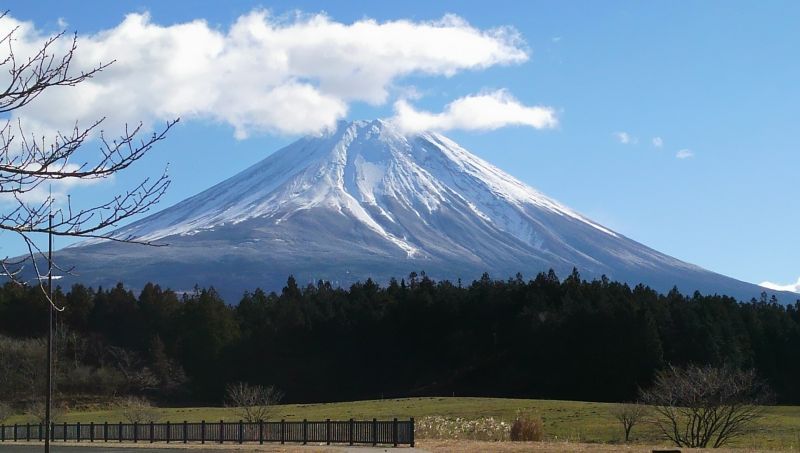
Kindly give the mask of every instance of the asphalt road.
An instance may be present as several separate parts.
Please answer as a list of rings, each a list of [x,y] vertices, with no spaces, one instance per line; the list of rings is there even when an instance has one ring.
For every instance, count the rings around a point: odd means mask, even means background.
[[[51,453],[98,453],[102,452],[123,453],[175,453],[182,450],[194,453],[254,452],[275,453],[423,453],[427,451],[416,448],[400,447],[396,448],[380,447],[319,446],[288,445],[284,446],[274,445],[266,445],[262,446],[256,445],[246,446],[248,445],[226,447],[222,446],[206,447],[196,444],[191,444],[185,447],[175,445],[170,448],[160,448],[156,446],[151,447],[140,444],[134,447],[97,444],[89,445],[79,445],[72,443],[67,445],[56,443],[51,445]],[[20,445],[6,442],[0,444],[0,453],[24,453],[43,452],[44,448],[43,444]]]

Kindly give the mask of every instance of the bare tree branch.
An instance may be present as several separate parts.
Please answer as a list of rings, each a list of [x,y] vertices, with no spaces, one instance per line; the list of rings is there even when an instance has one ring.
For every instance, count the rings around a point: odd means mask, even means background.
[[[51,233],[56,236],[104,239],[121,242],[154,244],[131,237],[112,236],[109,229],[134,216],[147,212],[162,198],[170,183],[166,170],[158,177],[146,178],[137,185],[95,206],[74,208],[71,197],[67,197],[66,203],[57,204],[52,194],[37,201],[35,190],[55,181],[88,181],[107,178],[126,169],[145,155],[158,142],[162,140],[178,120],[169,121],[158,131],[145,136],[142,123],[125,129],[119,137],[111,138],[100,128],[105,118],[98,119],[85,128],[75,126],[67,133],[57,132],[51,140],[44,136],[38,138],[26,131],[21,121],[6,118],[0,126],[0,201],[9,207],[0,214],[0,230],[18,233],[29,252],[21,258],[5,258],[0,263],[3,275],[15,281],[21,279],[26,264],[30,262],[38,284],[47,298],[42,282],[48,276],[40,270],[38,261],[46,256],[31,238],[38,233]],[[73,35],[65,51],[58,52],[58,42],[66,37],[64,32],[47,38],[32,55],[20,57],[15,53],[14,38],[17,28],[0,35],[0,48],[6,49],[7,55],[0,57],[0,70],[8,72],[7,84],[0,88],[0,115],[15,111],[34,101],[43,92],[51,88],[75,86],[95,76],[114,62],[100,63],[86,71],[71,71],[72,60],[77,48],[77,35]],[[92,160],[78,159],[78,152],[91,143],[99,143],[99,154]],[[55,265],[54,269],[70,272]],[[0,13],[0,18],[6,16],[7,12]]]
[[[238,382],[226,386],[226,394],[227,404],[235,409],[237,414],[244,420],[248,422],[258,422],[267,420],[270,416],[283,397],[283,392],[272,386],[265,387],[257,385],[251,385],[246,383]]]
[[[691,366],[685,369],[673,367],[658,373],[652,388],[641,392],[642,400],[651,406],[656,415],[654,422],[664,436],[679,447],[706,448],[710,442],[716,449],[733,438],[747,433],[752,423],[763,414],[764,406],[770,399],[771,394],[765,383],[758,378],[753,370],[743,371],[735,369]]]

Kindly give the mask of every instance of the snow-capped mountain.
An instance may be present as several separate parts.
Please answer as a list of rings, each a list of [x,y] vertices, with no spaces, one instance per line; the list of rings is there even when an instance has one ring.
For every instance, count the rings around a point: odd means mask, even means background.
[[[178,290],[213,285],[232,301],[253,288],[279,289],[291,273],[302,283],[325,279],[343,285],[370,277],[382,281],[422,270],[434,278],[473,280],[485,272],[502,279],[520,272],[529,277],[551,268],[564,277],[576,266],[585,278],[605,276],[634,284],[643,282],[663,291],[676,285],[683,291],[719,292],[746,298],[757,296],[762,289],[669,257],[597,224],[519,181],[438,133],[404,134],[387,121],[340,123],[335,131],[298,140],[230,179],[164,210],[117,230],[113,235],[169,243],[168,248],[95,241],[82,242],[59,252],[62,265],[76,264],[77,279],[92,285],[124,282],[135,289],[150,280]]]

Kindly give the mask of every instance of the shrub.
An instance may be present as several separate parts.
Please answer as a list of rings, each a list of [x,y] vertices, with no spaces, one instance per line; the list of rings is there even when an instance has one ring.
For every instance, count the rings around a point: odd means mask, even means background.
[[[515,420],[511,426],[510,437],[512,441],[541,441],[543,437],[543,420],[539,417],[534,417],[524,414],[518,414]]]

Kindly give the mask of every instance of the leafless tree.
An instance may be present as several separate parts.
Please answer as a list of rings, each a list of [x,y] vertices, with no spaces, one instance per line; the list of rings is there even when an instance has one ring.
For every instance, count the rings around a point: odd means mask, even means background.
[[[61,87],[73,87],[95,76],[114,62],[100,63],[86,71],[72,71],[72,60],[77,48],[77,35],[73,36],[65,51],[59,52],[57,43],[70,38],[61,33],[51,36],[31,55],[18,56],[14,48],[16,28],[0,33],[0,73],[7,74],[0,81],[0,163],[0,195],[11,207],[0,214],[0,230],[16,233],[27,246],[28,254],[17,259],[7,257],[0,262],[4,275],[16,280],[25,265],[32,266],[40,283],[43,276],[36,259],[44,258],[42,251],[32,239],[32,235],[51,232],[56,236],[98,238],[126,242],[137,242],[135,238],[110,236],[108,228],[136,215],[147,211],[160,200],[170,183],[166,171],[157,177],[145,179],[130,189],[94,206],[74,208],[69,198],[63,203],[56,204],[52,195],[36,202],[30,195],[37,189],[43,189],[48,183],[64,180],[91,180],[107,178],[126,169],[145,155],[178,120],[170,121],[158,132],[146,135],[141,124],[126,128],[119,137],[109,138],[101,128],[104,118],[98,119],[85,127],[76,126],[67,132],[58,132],[52,137],[36,137],[18,120],[13,120],[12,113],[34,101],[46,90]],[[94,160],[78,159],[76,153],[90,143],[97,143],[100,151]]]
[[[248,422],[255,422],[267,420],[273,411],[275,406],[279,404],[283,397],[283,393],[272,385],[266,387],[239,382],[237,383],[228,385],[226,391],[227,405],[236,409],[239,416],[244,420]]]
[[[643,418],[647,414],[646,406],[636,403],[626,403],[622,404],[616,405],[611,409],[612,416],[620,422],[623,428],[624,434],[624,441],[629,443],[631,431]]]
[[[44,342],[39,339],[13,339],[0,336],[0,398],[13,402],[25,401],[34,397],[37,389],[44,384],[46,376],[41,365],[45,358],[46,351]]]
[[[159,388],[159,380],[155,375],[145,364],[145,362],[140,355],[132,351],[122,348],[114,346],[107,346],[107,352],[115,367],[122,375],[125,379],[127,390],[137,392],[153,391]]]
[[[13,411],[10,405],[2,401],[0,401],[0,422],[4,421],[13,414]]]
[[[121,413],[125,420],[131,423],[144,423],[158,420],[159,416],[158,412],[147,399],[139,397],[127,397],[121,404]]]
[[[45,412],[46,407],[45,402],[39,399],[36,399],[29,403],[26,410],[28,417],[38,424],[44,424],[46,419]],[[53,404],[51,408],[51,421],[60,421],[67,412],[67,408],[61,404]]]
[[[658,373],[652,388],[641,392],[642,401],[651,406],[656,414],[655,423],[665,437],[680,447],[705,448],[710,444],[713,448],[718,448],[733,438],[745,434],[751,427],[752,423],[763,414],[763,405],[770,401],[771,394],[766,384],[758,378],[754,370],[743,371],[731,368],[722,368],[690,366],[686,368],[671,367]]]

